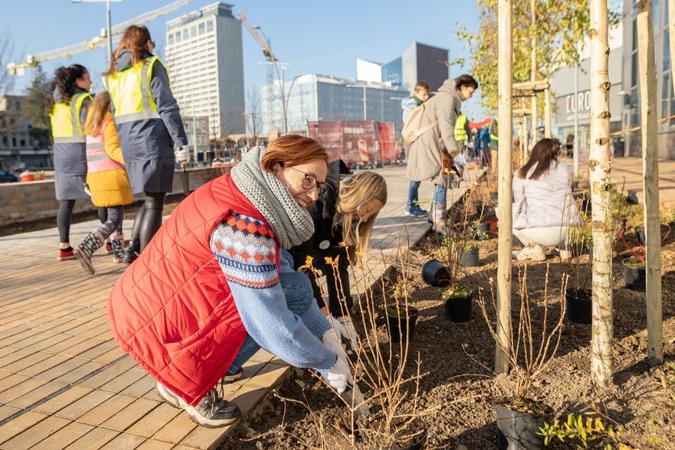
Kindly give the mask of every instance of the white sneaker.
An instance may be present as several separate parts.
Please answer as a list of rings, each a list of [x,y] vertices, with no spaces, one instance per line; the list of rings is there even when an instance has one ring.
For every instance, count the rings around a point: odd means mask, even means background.
[[[216,388],[214,388],[195,406],[191,406],[159,382],[156,385],[159,396],[170,405],[175,407],[184,409],[192,421],[202,426],[209,428],[213,428],[222,427],[234,423],[241,415],[240,411],[237,405],[220,398]]]
[[[538,245],[533,246],[527,246],[520,251],[516,253],[516,259],[520,261],[532,260],[535,261],[546,261],[546,256],[542,247]]]

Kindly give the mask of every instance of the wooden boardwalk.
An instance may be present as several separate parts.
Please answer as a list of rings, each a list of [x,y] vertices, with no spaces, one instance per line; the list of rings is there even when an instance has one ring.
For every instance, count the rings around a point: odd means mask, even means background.
[[[238,423],[225,428],[205,429],[191,422],[186,414],[161,401],[155,390],[155,381],[118,347],[112,338],[107,319],[106,302],[110,290],[126,266],[112,263],[112,257],[100,251],[93,259],[97,272],[94,276],[87,275],[76,261],[56,262],[55,257],[58,240],[56,228],[0,238],[3,258],[0,264],[0,449],[214,449]],[[369,275],[375,280],[389,265],[380,258],[394,253],[399,242],[413,245],[427,233],[430,227],[425,219],[415,219],[403,215],[408,186],[403,165],[376,169],[387,179],[389,200],[379,217],[372,241],[374,260]],[[252,411],[261,399],[287,375],[289,367],[282,361],[261,349],[244,368],[244,378],[227,386],[226,397],[238,404],[244,416]],[[70,242],[77,243],[97,225],[95,221],[73,224]],[[433,185],[424,182],[420,189],[420,199],[429,201]],[[449,200],[459,198],[463,189],[449,191]],[[125,233],[129,234],[132,223],[125,223]],[[470,176],[475,179],[478,172],[472,172]]]

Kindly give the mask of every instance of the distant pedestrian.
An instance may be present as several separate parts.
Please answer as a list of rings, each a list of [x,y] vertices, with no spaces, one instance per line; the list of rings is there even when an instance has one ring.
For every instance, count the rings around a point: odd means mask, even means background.
[[[499,139],[499,129],[498,116],[494,116],[491,121],[489,125],[490,151],[490,160],[491,166],[490,166],[493,176],[496,176],[498,172],[498,161]]]
[[[567,157],[573,154],[575,136],[573,133],[569,133],[566,138],[565,146],[566,152],[564,156]]]
[[[463,113],[461,111],[457,117],[454,131],[455,139],[461,147],[460,152],[462,152],[468,145],[471,134],[471,130],[470,130],[467,116]]]
[[[432,230],[439,233],[444,233],[446,225],[447,175],[452,173],[459,174],[453,159],[460,154],[462,146],[456,141],[455,132],[456,121],[461,109],[462,102],[468,100],[479,86],[476,81],[471,75],[463,75],[455,79],[447,79],[435,95],[426,104],[421,126],[425,126],[434,122],[438,123],[412,143],[409,156],[406,176],[411,180],[429,180],[435,183],[434,194],[432,200]]]
[[[189,159],[188,143],[177,102],[171,92],[167,71],[157,56],[152,55],[155,45],[147,28],[143,26],[132,25],[126,29],[112,60],[108,72],[104,74],[104,84],[111,97],[113,115],[118,132],[131,187],[134,193],[144,193],[145,200],[136,217],[128,247],[125,254],[125,262],[131,263],[150,241],[161,225],[166,194],[172,192],[175,162],[185,162]]]
[[[76,64],[66,67],[60,67],[56,70],[53,86],[53,97],[47,105],[47,111],[50,117],[53,140],[55,191],[56,199],[60,202],[57,217],[57,224],[60,242],[56,260],[63,261],[75,258],[70,242],[70,228],[72,220],[72,213],[77,199],[85,199],[89,197],[84,188],[87,174],[87,164],[85,148],[84,126],[88,108],[93,99],[89,92],[91,85],[90,74],[84,66]]]
[[[408,114],[415,108],[421,105],[428,100],[430,92],[430,86],[424,81],[419,81],[415,86],[413,94],[410,98],[402,100],[401,105],[403,110],[402,117],[402,126],[405,126]],[[421,181],[415,180],[410,180],[409,187],[408,198],[405,209],[406,214],[413,217],[426,217],[427,211],[422,209],[419,205],[418,191]],[[404,142],[404,154],[410,155],[410,144]]]
[[[489,168],[491,165],[490,142],[489,129],[489,125],[484,125],[481,129],[479,133],[478,139],[481,144],[481,166]]]
[[[122,264],[124,256],[124,244],[123,225],[124,205],[131,204],[133,197],[126,171],[117,133],[110,109],[110,96],[106,91],[97,95],[89,110],[85,127],[86,137],[87,172],[86,184],[91,195],[91,201],[95,206],[107,208],[106,220],[102,225],[89,233],[75,250],[75,255],[88,273],[94,274],[95,270],[91,259],[94,252],[104,245],[106,239],[110,236],[114,262]]]

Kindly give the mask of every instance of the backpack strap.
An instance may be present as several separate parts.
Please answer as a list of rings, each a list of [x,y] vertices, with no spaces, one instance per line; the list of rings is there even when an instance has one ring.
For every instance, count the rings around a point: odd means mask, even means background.
[[[415,134],[415,140],[428,131],[435,127],[438,123],[435,119],[434,121],[419,129]]]

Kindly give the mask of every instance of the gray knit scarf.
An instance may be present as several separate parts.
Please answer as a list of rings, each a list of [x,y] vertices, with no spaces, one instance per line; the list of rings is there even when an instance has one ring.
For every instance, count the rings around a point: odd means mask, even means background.
[[[287,249],[300,244],[310,238],[314,233],[314,223],[308,211],[300,206],[291,195],[289,191],[273,173],[261,170],[260,161],[265,149],[260,147],[254,147],[243,157],[241,162],[232,168],[231,175],[236,186],[251,202],[258,210],[269,224],[282,248]]]

